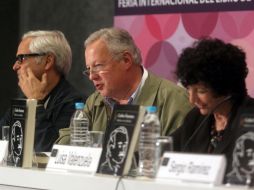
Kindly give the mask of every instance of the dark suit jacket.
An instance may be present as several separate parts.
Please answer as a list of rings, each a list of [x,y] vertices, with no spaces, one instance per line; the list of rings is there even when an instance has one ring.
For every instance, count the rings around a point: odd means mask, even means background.
[[[42,106],[37,107],[36,118],[36,122],[35,139],[34,148],[36,152],[47,151],[51,151],[53,145],[59,135],[59,129],[69,127],[70,119],[72,115],[75,110],[75,102],[80,101],[85,101],[85,97],[82,96],[65,78],[61,78],[60,82],[57,85],[50,93],[48,97],[50,97],[47,105],[46,109]],[[0,121],[0,127],[4,125],[10,125],[11,121],[11,109],[9,109],[4,116]]]
[[[187,115],[182,126],[175,131],[172,135],[174,140],[174,150],[176,151],[194,153],[207,153],[210,140],[210,136],[211,124],[213,119],[212,115],[205,116],[201,115],[197,108],[193,108]],[[240,125],[239,122],[240,117],[243,112],[250,108],[254,108],[254,99],[250,98],[251,97],[247,97],[239,104],[234,104],[230,117],[229,121],[225,130],[222,141],[218,143],[217,147],[213,150],[212,154],[224,154],[227,159],[227,171],[231,171],[232,154],[235,144],[236,139],[245,132]]]

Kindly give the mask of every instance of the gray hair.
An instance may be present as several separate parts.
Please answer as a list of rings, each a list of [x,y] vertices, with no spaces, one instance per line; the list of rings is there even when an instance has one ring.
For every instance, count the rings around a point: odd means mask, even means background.
[[[125,30],[116,28],[103,28],[93,33],[88,37],[84,43],[85,48],[89,45],[98,40],[103,40],[106,44],[110,53],[114,56],[118,57],[119,54],[125,51],[127,51],[132,55],[134,63],[137,64],[141,64],[142,60],[140,50],[139,50],[130,34]]]
[[[33,53],[50,53],[54,54],[56,61],[56,69],[59,73],[64,75],[65,77],[69,72],[71,67],[72,61],[72,54],[70,46],[63,33],[59,31],[45,31],[39,30],[37,31],[30,31],[24,34],[22,38],[22,40],[26,38],[33,38],[29,46],[29,50]]]

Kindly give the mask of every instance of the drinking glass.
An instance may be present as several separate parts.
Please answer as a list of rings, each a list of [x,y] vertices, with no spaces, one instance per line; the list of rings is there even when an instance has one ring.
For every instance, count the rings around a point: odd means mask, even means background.
[[[168,136],[161,136],[157,139],[156,144],[156,146],[160,147],[158,149],[159,153],[157,154],[161,157],[160,158],[163,156],[164,152],[173,151],[173,141],[172,137]]]
[[[2,126],[2,140],[9,141],[9,136],[10,126]]]
[[[99,148],[97,147],[102,147],[103,143],[103,141],[104,133],[101,131],[89,131],[90,145],[90,147],[95,147]]]

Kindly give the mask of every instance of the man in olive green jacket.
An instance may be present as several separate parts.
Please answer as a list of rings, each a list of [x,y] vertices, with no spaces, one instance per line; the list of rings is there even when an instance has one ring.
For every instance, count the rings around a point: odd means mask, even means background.
[[[85,111],[90,123],[90,130],[105,131],[109,121],[114,105],[115,104],[136,104],[144,106],[157,106],[158,114],[161,124],[161,135],[168,135],[182,123],[184,117],[191,107],[188,101],[186,91],[182,88],[169,81],[156,76],[148,72],[141,64],[142,61],[140,52],[129,33],[125,30],[113,28],[106,28],[91,34],[85,42],[85,48],[86,68],[85,73],[94,84],[96,91],[86,101]],[[60,137],[58,141],[59,144],[69,144],[69,129],[60,130]]]
[[[171,82],[167,80],[158,77],[148,72],[148,76],[140,93],[135,104],[146,106],[153,105],[157,107],[158,112],[157,113],[160,119],[162,130],[161,129],[162,135],[168,135],[181,124],[186,113],[190,108],[190,106],[187,101],[187,97],[185,92],[182,88],[177,86]],[[104,102],[104,98],[96,90],[87,100],[85,109],[93,130],[104,131],[106,128],[109,119],[111,115],[109,111],[107,113],[107,103]]]

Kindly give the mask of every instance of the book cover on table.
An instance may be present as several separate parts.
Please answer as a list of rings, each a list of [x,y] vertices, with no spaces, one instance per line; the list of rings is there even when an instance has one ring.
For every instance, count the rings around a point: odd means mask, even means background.
[[[231,167],[231,171],[230,172],[226,174],[226,182],[232,184],[245,185],[250,186],[254,186],[254,109],[252,108],[248,108],[250,109],[245,109],[243,113],[241,115],[239,121],[240,129],[239,136],[236,140],[234,149],[232,155],[232,163],[229,163]]]
[[[12,101],[11,112],[11,123],[9,150],[9,156],[11,160],[11,165],[13,165],[19,167],[29,168],[32,167],[33,153],[34,142],[35,126],[36,112],[37,100],[33,99],[13,99]]]
[[[130,168],[132,163],[132,157],[133,159],[135,149],[139,138],[139,134],[141,126],[145,112],[145,108],[141,106],[135,105],[115,105],[110,122],[105,132],[105,134],[102,153],[100,159],[97,171],[97,173],[104,174],[115,175],[119,176],[128,174]]]

